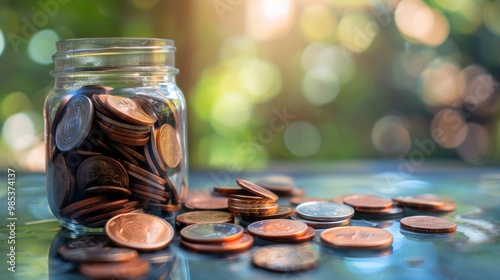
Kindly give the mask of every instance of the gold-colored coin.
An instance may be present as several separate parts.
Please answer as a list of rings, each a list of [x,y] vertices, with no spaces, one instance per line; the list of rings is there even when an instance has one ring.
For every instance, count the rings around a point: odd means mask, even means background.
[[[175,129],[169,124],[164,124],[160,129],[158,134],[157,141],[157,145],[158,151],[162,160],[168,167],[173,168],[177,167],[181,159],[181,148],[177,133]]]
[[[124,97],[119,96],[109,95],[106,100],[106,105],[109,110],[118,116],[122,119],[134,124],[152,126],[156,122],[156,118],[150,115],[132,99]]]

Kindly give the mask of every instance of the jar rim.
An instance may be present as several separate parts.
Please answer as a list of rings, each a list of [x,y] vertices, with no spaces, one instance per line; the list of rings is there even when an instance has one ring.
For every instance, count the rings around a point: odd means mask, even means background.
[[[73,47],[78,46],[79,48],[94,47],[102,47],[119,46],[123,45],[125,47],[129,46],[130,47],[134,46],[139,47],[155,46],[158,47],[174,47],[175,45],[174,41],[169,39],[159,38],[135,37],[88,37],[86,38],[73,38],[60,40],[56,42],[56,48],[59,52],[59,48]]]

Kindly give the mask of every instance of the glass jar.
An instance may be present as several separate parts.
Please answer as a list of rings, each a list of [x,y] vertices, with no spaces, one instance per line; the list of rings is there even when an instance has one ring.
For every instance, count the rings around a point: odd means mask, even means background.
[[[47,197],[51,211],[64,227],[78,231],[102,231],[106,221],[115,215],[133,211],[149,213],[168,219],[181,207],[180,202],[187,189],[186,104],[182,93],[176,84],[175,76],[178,72],[174,65],[175,49],[173,41],[162,39],[132,38],[90,38],[64,40],[56,43],[56,52],[53,58],[56,68],[50,73],[55,79],[55,85],[46,98],[44,111],[45,125],[47,180]]]

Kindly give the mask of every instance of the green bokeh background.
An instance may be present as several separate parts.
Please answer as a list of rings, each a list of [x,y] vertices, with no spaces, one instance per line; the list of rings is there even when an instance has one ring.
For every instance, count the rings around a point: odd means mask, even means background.
[[[456,1],[430,0],[418,3],[442,16],[449,25],[449,33],[443,43],[432,46],[408,37],[397,24],[394,11],[401,1],[267,0],[132,0],[124,1],[68,0],[12,1],[0,0],[0,130],[0,161],[2,165],[38,171],[43,171],[43,127],[42,110],[45,97],[52,86],[50,55],[54,52],[54,40],[81,37],[156,37],[173,39],[177,45],[176,64],[180,71],[177,81],[186,96],[188,111],[189,164],[191,168],[253,169],[262,168],[275,160],[405,159],[417,164],[429,159],[456,159],[472,165],[493,164],[499,161],[499,89],[497,81],[500,66],[500,5],[498,1],[464,0]],[[489,83],[487,87],[488,98],[476,107],[467,106],[466,97],[478,88],[471,82],[456,94],[448,91],[460,86],[460,74],[473,79],[478,72]],[[441,143],[433,134],[440,113],[452,112],[447,121],[442,121],[440,126],[450,138],[459,139],[454,143]],[[436,83],[433,91],[425,93],[428,81]],[[278,119],[283,112],[288,112],[290,119]],[[463,135],[456,131],[468,126]],[[416,25],[423,26],[427,21],[417,21]],[[438,28],[438,22],[431,23],[432,29]]]

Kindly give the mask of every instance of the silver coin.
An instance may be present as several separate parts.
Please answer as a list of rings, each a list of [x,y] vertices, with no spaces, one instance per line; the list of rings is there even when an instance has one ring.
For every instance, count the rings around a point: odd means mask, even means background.
[[[345,226],[349,225],[351,223],[351,219],[340,220],[334,221],[317,221],[300,218],[299,216],[295,214],[290,217],[291,219],[305,223],[307,225],[312,228],[317,229],[325,229],[334,227]]]
[[[57,124],[55,141],[58,148],[62,151],[68,151],[73,149],[80,145],[86,138],[92,126],[94,113],[93,105],[90,99],[83,95],[76,95],[69,100],[66,106],[60,121]]]
[[[301,204],[296,207],[296,211],[299,216],[305,219],[313,220],[318,221],[332,221],[345,220],[351,218],[354,214],[354,209],[350,206],[338,203],[332,202],[307,202]]]

